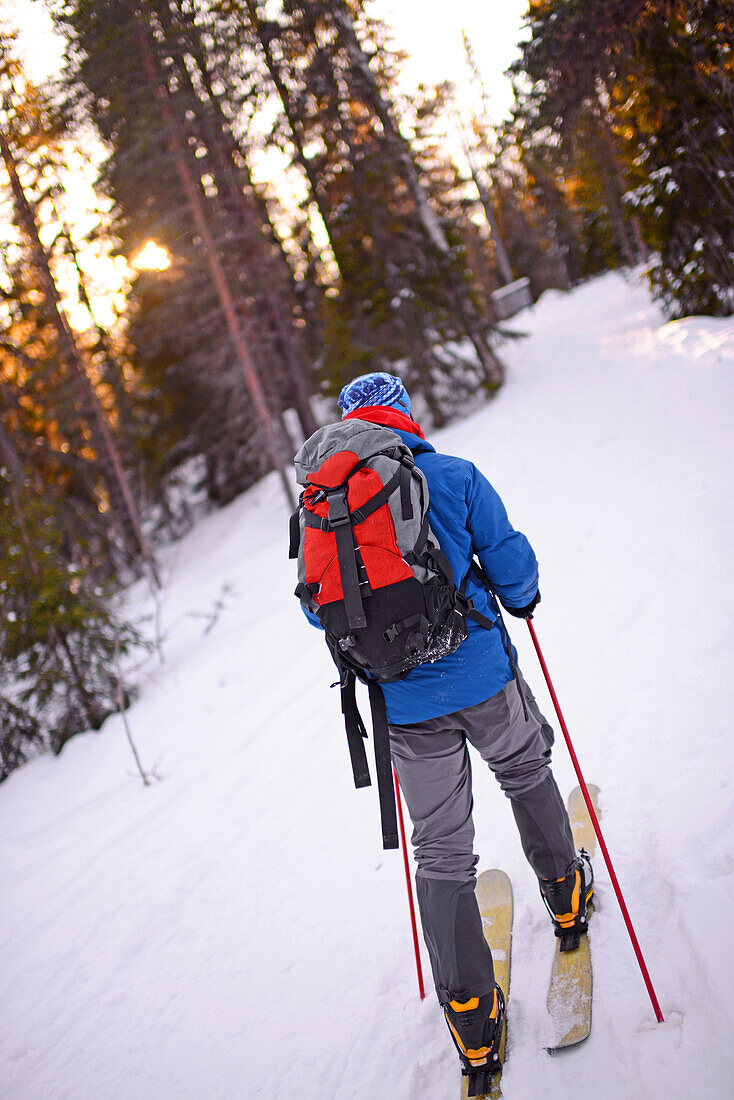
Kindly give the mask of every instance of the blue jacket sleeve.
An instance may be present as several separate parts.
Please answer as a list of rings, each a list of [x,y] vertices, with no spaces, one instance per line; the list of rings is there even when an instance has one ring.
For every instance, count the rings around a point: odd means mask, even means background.
[[[474,552],[490,579],[493,587],[504,605],[514,608],[522,608],[530,603],[537,592],[539,580],[537,559],[526,537],[512,527],[501,499],[488,480],[474,465],[470,464],[467,478],[466,495],[468,514],[468,526]]]

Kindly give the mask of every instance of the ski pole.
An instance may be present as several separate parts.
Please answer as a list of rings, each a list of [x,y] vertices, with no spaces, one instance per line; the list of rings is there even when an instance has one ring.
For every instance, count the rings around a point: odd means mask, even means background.
[[[594,830],[599,842],[610,877],[622,914],[658,1023],[664,1022],[664,1018],[643,956],[632,923],[601,829],[599,821],[595,811],[564,719],[560,707],[531,619],[526,620],[533,642],[563,733],[591,820]]]
[[[396,791],[396,797],[399,827],[409,905],[411,923],[419,989],[421,1001],[425,998],[425,994],[418,938],[415,910],[406,841],[400,787],[396,771],[393,766],[393,774]]]

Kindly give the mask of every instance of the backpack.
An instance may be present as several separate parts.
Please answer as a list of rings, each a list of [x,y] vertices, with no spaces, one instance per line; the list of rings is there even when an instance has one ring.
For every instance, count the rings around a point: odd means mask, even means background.
[[[419,664],[434,661],[455,650],[467,636],[466,617],[492,629],[494,622],[476,611],[464,591],[466,578],[457,589],[452,569],[431,528],[428,517],[429,497],[426,478],[416,465],[411,450],[392,429],[354,418],[321,428],[304,443],[295,458],[296,477],[304,488],[291,521],[290,557],[298,559],[298,583],[295,592],[305,609],[318,619],[340,676],[342,706],[356,787],[371,784],[364,745],[366,731],[356,703],[355,679],[367,684],[372,712],[376,769],[385,849],[398,847],[397,830],[385,702],[378,684],[403,678]]]

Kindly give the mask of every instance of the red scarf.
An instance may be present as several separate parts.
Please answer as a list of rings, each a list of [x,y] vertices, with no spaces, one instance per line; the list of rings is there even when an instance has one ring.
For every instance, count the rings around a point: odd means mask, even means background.
[[[419,425],[406,414],[391,406],[368,406],[358,408],[344,415],[342,419],[358,419],[397,429],[416,435],[421,439],[425,439],[423,431]]]

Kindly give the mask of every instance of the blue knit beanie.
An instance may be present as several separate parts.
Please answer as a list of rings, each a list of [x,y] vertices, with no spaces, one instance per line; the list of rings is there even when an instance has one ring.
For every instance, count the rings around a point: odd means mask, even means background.
[[[374,406],[386,406],[393,407],[411,416],[410,399],[401,380],[397,377],[385,372],[373,372],[356,378],[342,389],[338,401],[343,416],[359,408]]]

